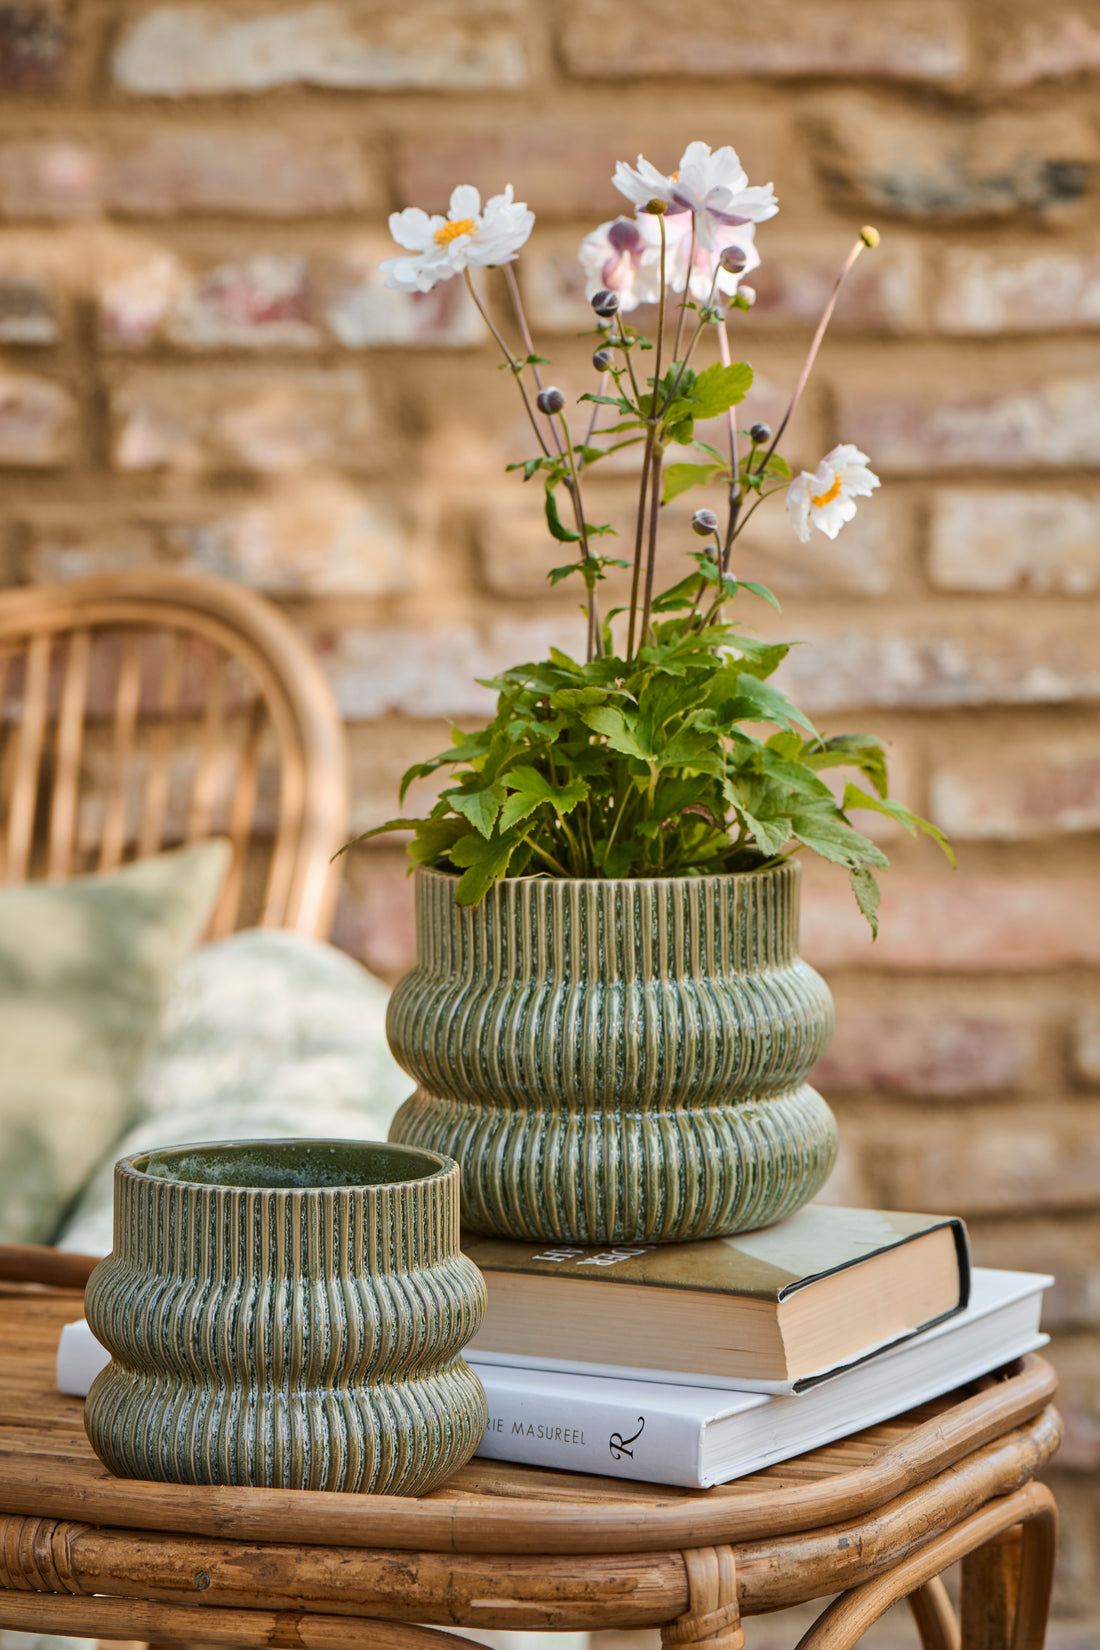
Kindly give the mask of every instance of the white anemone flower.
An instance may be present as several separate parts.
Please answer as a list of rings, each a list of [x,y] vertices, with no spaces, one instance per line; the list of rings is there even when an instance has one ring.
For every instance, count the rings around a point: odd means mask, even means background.
[[[833,449],[812,473],[804,471],[791,483],[786,495],[786,506],[799,541],[809,541],[811,522],[831,539],[836,538],[841,526],[856,515],[855,497],[869,497],[881,483],[868,466],[868,456],[851,444],[842,444]]]
[[[648,214],[635,219],[621,218],[602,224],[582,240],[578,255],[586,276],[585,295],[589,300],[601,289],[613,290],[619,298],[622,312],[633,311],[639,304],[658,302],[660,289],[660,231],[656,219]]]
[[[779,208],[771,185],[752,187],[734,149],[727,145],[713,152],[706,143],[694,142],[686,147],[677,170],[669,175],[662,174],[639,154],[637,169],[619,162],[611,182],[641,210],[654,198],[663,201],[672,213],[690,212],[695,216],[696,240],[706,250],[714,251],[719,244],[722,230],[765,221],[775,215]]]
[[[670,290],[679,294],[689,288],[691,297],[705,302],[711,293],[713,284],[716,291],[730,298],[735,294],[744,275],[760,266],[761,259],[754,243],[755,223],[748,223],[735,228],[723,227],[713,250],[702,246],[696,234],[692,250],[692,215],[686,212],[666,215],[667,279]],[[744,255],[743,268],[737,273],[720,265],[719,258],[727,248],[740,250]],[[689,253],[691,260],[690,272],[688,268]]]
[[[492,266],[511,261],[529,238],[535,219],[525,203],[514,201],[512,186],[487,200],[483,212],[478,189],[464,184],[453,191],[447,216],[428,214],[415,206],[389,216],[389,229],[395,241],[414,255],[388,258],[378,266],[386,276],[386,286],[400,290],[426,292],[470,266]]]

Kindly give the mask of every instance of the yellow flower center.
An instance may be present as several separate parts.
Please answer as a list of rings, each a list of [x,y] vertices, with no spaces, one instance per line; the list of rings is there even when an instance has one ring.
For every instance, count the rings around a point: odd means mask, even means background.
[[[811,499],[811,504],[815,507],[820,508],[826,506],[837,498],[841,490],[841,479],[838,473],[834,478],[832,485],[827,491]]]
[[[472,218],[465,218],[444,223],[440,228],[435,231],[433,238],[437,245],[444,246],[460,236],[472,233],[476,227],[476,220]]]

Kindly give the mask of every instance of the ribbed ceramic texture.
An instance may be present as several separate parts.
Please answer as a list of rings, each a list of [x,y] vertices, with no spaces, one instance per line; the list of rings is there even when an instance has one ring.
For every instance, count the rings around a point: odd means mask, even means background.
[[[386,1026],[395,1057],[420,1085],[396,1116],[389,1138],[449,1154],[462,1163],[463,1219],[478,1231],[502,1236],[587,1242],[680,1241],[762,1227],[794,1211],[821,1189],[836,1159],[836,1123],[821,1097],[802,1080],[832,1035],[832,1001],[826,985],[797,954],[799,866],[789,862],[761,875],[623,881],[514,879],[496,883],[476,908],[457,906],[455,877],[423,870],[417,874],[417,966],[396,986]]]
[[[359,1187],[253,1190],[153,1178],[134,1167],[158,1154],[145,1154],[117,1165],[114,1253],[95,1270],[85,1295],[88,1322],[115,1360],[94,1382],[86,1404],[85,1427],[98,1457],[118,1476],[178,1482],[416,1494],[436,1486],[473,1454],[487,1421],[484,1394],[474,1374],[457,1355],[481,1322],[485,1301],[482,1277],[458,1250],[459,1180],[456,1164],[440,1164],[434,1178]]]

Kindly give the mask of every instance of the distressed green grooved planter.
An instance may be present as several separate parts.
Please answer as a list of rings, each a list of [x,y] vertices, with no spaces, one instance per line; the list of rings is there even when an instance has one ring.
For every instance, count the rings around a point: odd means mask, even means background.
[[[392,994],[387,1026],[393,1053],[419,1086],[394,1119],[389,1138],[452,1155],[462,1164],[463,1219],[478,1231],[503,1236],[583,1242],[682,1241],[760,1227],[793,1212],[820,1190],[836,1159],[836,1125],[826,1104],[803,1079],[832,1035],[832,1003],[826,984],[797,954],[799,866],[787,863],[758,875],[618,881],[513,879],[496,883],[477,907],[458,907],[455,876],[417,872],[417,964]]]
[[[456,1164],[434,1154],[378,1143],[282,1140],[197,1145],[144,1153],[122,1161],[116,1168],[114,1249],[89,1280],[85,1307],[92,1330],[111,1352],[114,1361],[94,1382],[84,1411],[86,1430],[99,1458],[119,1476],[179,1482],[417,1494],[433,1488],[473,1454],[486,1422],[484,1391],[457,1353],[475,1333],[484,1311],[484,1283],[459,1250],[459,1178]]]

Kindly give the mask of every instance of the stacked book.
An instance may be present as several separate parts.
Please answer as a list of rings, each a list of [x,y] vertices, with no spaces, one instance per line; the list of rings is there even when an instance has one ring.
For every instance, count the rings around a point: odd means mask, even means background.
[[[627,1244],[602,1248],[520,1243],[468,1235],[462,1246],[486,1276],[488,1307],[482,1326],[464,1354],[485,1387],[490,1421],[477,1454],[499,1460],[691,1487],[721,1484],[909,1410],[1046,1344],[1039,1325],[1042,1290],[1053,1281],[1044,1275],[970,1268],[965,1227],[956,1219],[810,1205],[777,1226],[729,1238],[666,1246]],[[109,1357],[83,1323],[66,1326],[57,1358],[61,1391],[82,1395]]]
[[[728,1238],[668,1246],[622,1245],[598,1249],[467,1237],[462,1247],[485,1274],[489,1305],[482,1327],[464,1354],[486,1388],[490,1420],[478,1453],[485,1458],[701,1488],[732,1480],[913,1408],[1047,1343],[1038,1326],[1045,1275],[971,1268],[963,1222],[931,1216],[811,1205],[776,1226]]]

